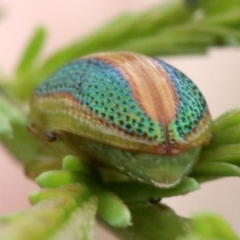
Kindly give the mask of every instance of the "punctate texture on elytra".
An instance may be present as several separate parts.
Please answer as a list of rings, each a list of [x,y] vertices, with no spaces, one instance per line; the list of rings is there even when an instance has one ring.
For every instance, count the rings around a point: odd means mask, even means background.
[[[172,66],[159,59],[134,53],[122,52],[108,52],[90,55],[70,62],[58,70],[35,90],[31,102],[30,121],[37,126],[41,125],[45,132],[50,131],[65,132],[69,139],[76,139],[70,143],[76,148],[79,147],[79,152],[85,152],[85,157],[99,163],[103,166],[114,168],[138,180],[161,186],[174,186],[188,172],[198,157],[201,146],[209,141],[211,135],[210,133],[211,119],[205,99],[195,84],[184,74]]]

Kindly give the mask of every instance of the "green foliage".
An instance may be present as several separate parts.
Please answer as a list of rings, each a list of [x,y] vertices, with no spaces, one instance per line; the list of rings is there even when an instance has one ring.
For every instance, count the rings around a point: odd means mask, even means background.
[[[151,55],[170,55],[204,53],[210,46],[239,45],[240,41],[240,0],[199,0],[197,5],[192,6],[184,4],[184,1],[174,0],[163,6],[158,6],[141,13],[126,13],[121,15],[95,32],[64,47],[43,60],[39,58],[47,36],[46,30],[42,27],[37,28],[26,48],[16,68],[15,74],[9,82],[0,75],[0,83],[4,88],[0,88],[0,140],[18,161],[24,165],[28,176],[33,178],[37,176],[36,181],[43,189],[30,195],[31,208],[1,218],[2,226],[0,230],[1,240],[11,240],[32,239],[93,239],[93,227],[96,215],[100,223],[121,239],[125,239],[200,240],[232,240],[239,239],[224,220],[219,216],[208,214],[194,216],[191,220],[177,216],[174,211],[158,202],[157,199],[185,194],[198,189],[200,183],[227,176],[240,176],[240,156],[239,152],[240,142],[240,110],[236,109],[225,113],[213,122],[213,140],[210,145],[204,147],[199,160],[189,178],[184,178],[180,184],[170,189],[160,189],[142,183],[134,182],[130,179],[113,171],[88,169],[81,160],[71,156],[67,156],[62,160],[60,156],[44,142],[34,138],[25,131],[28,125],[25,102],[29,97],[34,87],[42,81],[61,65],[69,61],[86,54],[102,51],[135,51]]]
[[[210,46],[239,45],[240,41],[240,2],[237,0],[199,0],[197,5],[194,7],[187,6],[182,0],[173,0],[164,5],[156,6],[143,12],[137,13],[126,13],[122,14],[103,26],[98,30],[83,38],[79,39],[65,47],[52,54],[44,60],[40,60],[39,57],[46,35],[46,31],[41,27],[36,30],[31,40],[26,47],[18,65],[16,73],[11,83],[3,81],[5,88],[19,98],[23,100],[27,99],[35,86],[48,77],[56,69],[67,62],[87,54],[102,51],[134,51],[154,56],[205,53]]]
[[[193,215],[192,222],[193,229],[185,236],[178,239],[179,240],[239,240],[239,237],[235,234],[231,228],[223,218],[215,214],[206,213],[202,213],[194,216]]]
[[[144,203],[140,203],[136,204],[129,205],[132,216],[133,225],[125,229],[121,228],[120,229],[112,228],[102,223],[105,227],[109,228],[119,239],[126,240],[154,240],[158,239],[165,240],[172,240],[177,239],[177,237],[185,235],[191,228],[190,220],[177,216],[175,212],[164,204],[152,205]]]
[[[96,213],[100,223],[121,239],[128,240],[142,240],[146,239],[153,240],[158,239],[175,240],[182,236],[179,240],[198,239],[213,240],[218,239],[233,240],[238,239],[226,222],[221,217],[213,215],[200,215],[195,217],[191,220],[180,217],[170,208],[158,202],[157,198],[171,196],[168,190],[162,190],[149,186],[150,192],[146,190],[147,186],[139,184],[136,189],[132,188],[127,191],[122,191],[121,182],[112,182],[112,187],[115,183],[117,185],[109,191],[109,183],[104,182],[97,173],[88,168],[77,158],[70,156],[66,156],[63,160],[63,169],[52,171],[42,173],[37,179],[38,184],[44,188],[40,191],[34,192],[29,196],[30,201],[34,206],[28,210],[24,210],[14,214],[4,216],[0,219],[3,225],[0,229],[1,240],[18,240],[25,239],[26,234],[33,239],[93,239],[93,226]],[[183,180],[183,185],[191,184],[191,180]],[[185,191],[180,184],[178,192]],[[139,196],[138,192],[143,192],[147,192]],[[72,171],[72,166],[76,166],[77,168]],[[151,197],[152,204],[147,200]],[[129,187],[123,183],[126,189]]]
[[[75,225],[76,236],[80,235],[86,227],[92,228],[94,214],[96,211],[100,218],[100,222],[113,230],[122,239],[145,239],[149,225],[146,223],[149,218],[156,224],[151,224],[153,233],[147,239],[157,239],[162,236],[168,236],[173,239],[180,234],[185,233],[190,226],[189,221],[177,216],[172,210],[165,206],[160,204],[151,205],[144,199],[136,199],[140,201],[131,203],[126,202],[128,198],[128,194],[132,195],[131,200],[135,192],[122,194],[122,200],[113,191],[108,191],[108,186],[97,176],[90,171],[81,171],[82,166],[79,171],[74,170],[73,172],[65,167],[75,165],[81,166],[83,164],[76,157],[66,156],[63,161],[63,170],[57,170],[42,173],[37,179],[37,183],[45,189],[32,193],[29,198],[31,202],[34,206],[28,210],[23,211],[17,214],[2,217],[3,226],[0,230],[0,234],[3,240],[8,239],[24,239],[27,229],[31,229],[31,239],[55,239],[53,236],[59,235],[62,229],[68,228],[69,222],[77,221],[83,225]],[[40,225],[37,223],[46,217],[47,221]],[[169,232],[169,223],[175,226],[173,230]],[[93,210],[88,213],[84,213],[85,207]],[[72,239],[71,235],[63,235],[62,238]],[[89,236],[85,238],[78,237],[78,239],[93,239]],[[138,186],[144,190],[144,186]],[[132,227],[132,216],[134,223]],[[88,232],[93,231],[88,228]],[[70,231],[66,230],[67,234]],[[20,219],[21,224],[18,223]]]
[[[5,93],[3,89],[0,89],[0,118],[1,122],[0,131],[0,138],[2,143],[7,146],[11,153],[18,159],[25,164],[32,161],[36,156],[38,154],[37,143],[29,134],[26,130],[27,122],[26,114],[20,110],[24,106],[22,106],[12,98]]]
[[[47,200],[44,200],[34,206],[30,210],[25,210],[17,214],[3,217],[2,220],[2,225],[0,232],[1,239],[6,240],[25,240],[27,235],[27,239],[41,240],[46,239],[56,240],[65,239],[92,239],[93,235],[93,230],[97,201],[93,198],[89,199],[82,204],[78,199],[77,189],[70,189],[69,191],[76,191],[76,197],[72,193],[64,195],[67,191],[61,191],[60,196],[54,197]]]
[[[44,41],[46,37],[46,30],[42,27],[40,27],[36,29],[31,40],[24,53],[22,58],[19,63],[17,67],[16,72],[17,75],[21,75],[28,71],[30,69],[34,67],[34,62],[40,53],[44,44]]]
[[[234,109],[224,114],[214,121],[212,126],[213,130],[212,129],[213,138],[210,144],[204,148],[201,154],[200,159],[194,168],[191,176],[201,182],[221,177],[232,176],[240,176],[240,156],[239,152],[240,140],[236,133],[239,133],[240,129],[240,120],[239,122],[240,110],[238,109]],[[233,135],[227,135],[231,133]]]

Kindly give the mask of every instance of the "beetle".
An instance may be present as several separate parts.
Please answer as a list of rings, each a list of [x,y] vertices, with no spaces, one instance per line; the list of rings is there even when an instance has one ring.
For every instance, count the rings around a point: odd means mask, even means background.
[[[188,174],[199,157],[202,146],[211,140],[211,116],[206,102],[202,94],[194,83],[183,73],[160,59],[129,52],[104,52],[88,55],[72,61],[61,67],[50,77],[36,88],[31,98],[29,120],[37,132],[45,136],[49,142],[57,147],[58,151],[67,154],[72,153],[79,156],[88,164],[95,167],[112,168],[136,180],[160,187],[171,187],[179,183],[184,176]]]

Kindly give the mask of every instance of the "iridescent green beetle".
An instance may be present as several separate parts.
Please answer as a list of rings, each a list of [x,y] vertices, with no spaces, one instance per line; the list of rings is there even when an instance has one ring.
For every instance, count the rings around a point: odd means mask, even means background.
[[[115,169],[135,179],[160,187],[169,187],[174,186],[189,172],[199,156],[201,145],[208,143],[211,137],[211,117],[205,100],[195,84],[185,75],[178,70],[161,60],[134,53],[124,52],[105,52],[91,55],[72,61],[55,72],[47,81],[43,83],[35,90],[30,102],[30,121],[37,131],[44,134],[49,141],[53,142],[63,154],[79,154],[88,164]]]

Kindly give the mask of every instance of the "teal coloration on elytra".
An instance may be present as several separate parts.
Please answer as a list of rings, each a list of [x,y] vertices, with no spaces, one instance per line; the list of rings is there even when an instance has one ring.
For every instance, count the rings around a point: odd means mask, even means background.
[[[161,123],[153,122],[147,114],[141,109],[139,105],[132,96],[131,90],[128,83],[124,78],[119,69],[116,68],[108,63],[92,58],[74,60],[61,68],[35,90],[34,94],[42,96],[55,93],[67,93],[80,102],[80,104],[105,121],[123,131],[132,135],[159,142],[164,142],[165,140]]]
[[[184,74],[175,68],[159,59],[155,59],[163,68],[167,72],[170,77],[171,81],[174,85],[179,101],[178,112],[177,110],[177,115],[173,123],[177,127],[178,138],[184,138],[185,135],[189,134],[192,130],[196,128],[200,121],[208,111],[207,104],[203,96],[195,84]],[[171,143],[171,137],[170,140]]]

